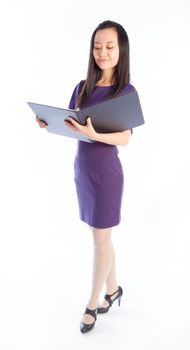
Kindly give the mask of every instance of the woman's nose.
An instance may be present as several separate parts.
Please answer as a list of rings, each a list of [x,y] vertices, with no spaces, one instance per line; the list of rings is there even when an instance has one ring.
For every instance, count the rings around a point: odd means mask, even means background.
[[[99,56],[102,57],[106,56],[107,53],[106,50],[107,49],[101,48],[99,52]]]

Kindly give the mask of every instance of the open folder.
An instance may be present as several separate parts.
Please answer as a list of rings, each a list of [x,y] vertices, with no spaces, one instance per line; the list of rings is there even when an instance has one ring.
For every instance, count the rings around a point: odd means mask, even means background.
[[[33,111],[41,120],[45,121],[48,125],[46,129],[49,132],[77,139],[88,142],[93,142],[78,132],[76,132],[70,129],[64,122],[69,116],[73,118],[82,125],[86,124],[87,117],[91,117],[92,124],[97,132],[102,133],[107,133],[123,131],[128,129],[132,129],[141,125],[144,124],[144,120],[139,98],[137,91],[133,91],[133,92],[107,100],[91,106],[78,110],[66,109],[44,105],[36,103],[27,102]]]

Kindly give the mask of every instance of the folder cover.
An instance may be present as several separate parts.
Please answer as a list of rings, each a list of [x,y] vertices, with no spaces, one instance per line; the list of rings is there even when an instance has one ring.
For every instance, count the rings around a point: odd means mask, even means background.
[[[50,106],[29,102],[27,102],[30,107],[37,116],[48,124],[47,131],[53,133],[77,139],[88,142],[92,142],[91,140],[77,132],[74,131],[67,127],[64,122],[69,116],[73,118],[82,125],[85,125],[87,117],[91,117],[92,124],[97,132],[102,133],[109,133],[122,131],[135,128],[145,123],[137,90],[133,92],[107,100],[91,106],[77,110],[66,109]]]

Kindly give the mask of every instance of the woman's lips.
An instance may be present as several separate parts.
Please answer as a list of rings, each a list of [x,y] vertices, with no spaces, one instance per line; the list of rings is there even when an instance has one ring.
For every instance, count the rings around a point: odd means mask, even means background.
[[[102,63],[110,61],[108,60],[100,60],[99,58],[98,62]]]

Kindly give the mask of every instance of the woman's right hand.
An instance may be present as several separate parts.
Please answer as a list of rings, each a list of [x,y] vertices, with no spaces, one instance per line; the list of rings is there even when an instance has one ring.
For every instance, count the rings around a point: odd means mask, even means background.
[[[47,128],[48,124],[43,121],[44,120],[42,120],[38,118],[40,117],[36,116],[36,121],[40,127],[41,128]]]

